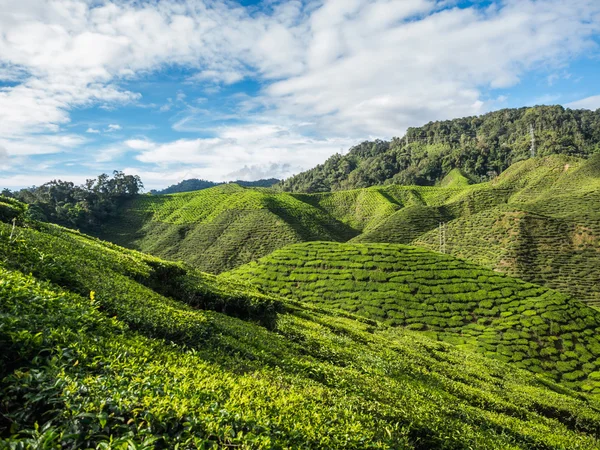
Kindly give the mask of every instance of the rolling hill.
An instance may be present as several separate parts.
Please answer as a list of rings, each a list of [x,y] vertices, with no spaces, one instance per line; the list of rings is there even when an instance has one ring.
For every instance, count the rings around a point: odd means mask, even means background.
[[[220,273],[257,259],[289,244],[312,241],[413,244],[440,251],[440,223],[446,223],[445,252],[538,284],[545,285],[592,304],[600,304],[600,209],[600,155],[584,159],[561,155],[552,155],[518,162],[492,181],[476,184],[462,172],[455,170],[443,179],[440,186],[411,186],[389,185],[329,193],[307,194],[278,192],[268,189],[250,189],[231,184],[195,192],[164,196],[140,196],[126,203],[117,218],[110,221],[97,236],[119,244],[166,258],[185,261],[205,271]]]
[[[291,192],[328,192],[388,184],[419,185],[435,185],[454,170],[460,170],[471,178],[480,181],[489,180],[512,165],[531,156],[531,134],[532,128],[536,143],[536,156],[560,155],[587,157],[600,152],[600,111],[565,109],[561,106],[537,106],[495,111],[476,117],[468,117],[429,123],[421,127],[407,129],[406,136],[388,141],[366,141],[354,147],[345,155],[336,154],[328,159],[325,163],[278,183],[278,189]]]
[[[194,192],[161,196],[140,196],[126,203],[120,215],[106,224],[99,236],[113,242],[169,259],[181,259],[203,270],[216,273],[238,266],[291,243],[313,240],[326,240],[341,241],[349,239],[357,234],[354,230],[320,210],[286,193],[278,193],[263,189],[248,189],[232,183]]]
[[[600,393],[600,384],[593,380],[600,377],[600,343],[596,338],[600,333],[600,312],[560,293],[494,272],[449,256],[419,248],[395,244],[364,244],[313,242],[287,246],[266,257],[221,276],[247,280],[268,293],[291,297],[312,304],[349,312],[396,327],[421,330],[431,337],[451,342],[461,348],[472,349],[532,371],[548,375],[568,386]]]
[[[189,267],[116,246],[61,227],[23,219],[25,206],[7,200],[0,210],[0,301],[0,446],[12,448],[258,448],[407,449],[507,448],[597,449],[600,435],[600,403],[593,397],[511,365],[452,345],[433,341],[420,332],[396,328],[343,311],[259,293],[249,285],[236,280],[222,280]],[[577,314],[565,300],[558,315]],[[445,261],[455,261],[451,257],[435,255]],[[543,288],[528,289],[542,294]],[[590,313],[590,330],[595,316]]]

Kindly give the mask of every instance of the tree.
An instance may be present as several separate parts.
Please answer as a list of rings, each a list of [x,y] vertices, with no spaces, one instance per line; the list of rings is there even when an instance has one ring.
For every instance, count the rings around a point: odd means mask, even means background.
[[[82,186],[77,186],[70,182],[59,180],[54,180],[40,186],[21,190],[13,194],[18,199],[30,205],[30,210],[37,220],[46,220],[66,226],[87,229],[95,228],[101,225],[103,221],[112,216],[123,201],[140,193],[143,188],[143,184],[139,176],[127,175],[120,171],[114,171],[112,179],[108,174],[102,174],[94,179],[88,179]]]

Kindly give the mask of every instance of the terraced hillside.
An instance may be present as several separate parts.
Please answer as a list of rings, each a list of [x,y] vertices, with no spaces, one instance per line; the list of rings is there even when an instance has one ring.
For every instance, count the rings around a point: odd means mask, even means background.
[[[276,193],[263,189],[243,188],[233,183],[195,192],[160,196],[141,196],[129,202],[123,207],[121,216],[106,225],[99,236],[113,242],[166,258],[185,261],[203,270],[216,273],[238,266],[288,244],[319,239],[337,241],[344,241],[355,235],[355,231],[322,211],[285,193]]]
[[[294,194],[242,188],[233,184],[196,192],[166,196],[142,196],[124,206],[121,216],[109,224],[98,236],[120,244],[170,259],[185,261],[207,271],[218,273],[262,257],[288,244],[317,240],[414,244],[440,251],[439,224],[446,223],[446,252],[539,284],[546,285],[584,301],[600,304],[600,155],[585,160],[568,156],[555,155],[518,162],[493,181],[477,184],[458,171],[453,171],[436,187],[390,185],[320,194]]]
[[[532,371],[548,375],[568,386],[600,394],[600,312],[560,293],[516,279],[449,256],[416,247],[391,244],[348,244],[319,242],[292,245],[222,276],[246,279],[267,292],[290,297],[316,305],[353,313],[396,327],[400,326],[425,332],[428,336],[450,342],[462,348],[472,349]]]
[[[259,294],[247,285],[222,281],[179,264],[170,263],[51,225],[22,221],[24,207],[7,201],[0,229],[0,448],[185,448],[428,449],[487,448],[596,449],[600,443],[600,404],[596,399],[515,367],[447,344],[433,341],[416,331],[390,330],[383,324],[346,313]]]
[[[556,289],[593,304],[600,305],[600,156],[585,161],[567,160],[556,157],[543,160],[543,165],[535,161],[525,162],[510,169],[486,188],[485,193],[506,190],[509,194],[507,203],[481,210],[475,209],[473,214],[462,214],[446,224],[446,250],[452,254],[530,281]],[[413,244],[439,250],[439,231],[433,229],[413,240]],[[361,236],[356,240],[397,242],[395,238],[376,236]]]

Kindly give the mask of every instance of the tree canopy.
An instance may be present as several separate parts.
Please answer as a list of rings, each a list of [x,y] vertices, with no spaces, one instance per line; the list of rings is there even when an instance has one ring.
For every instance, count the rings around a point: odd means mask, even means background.
[[[122,201],[138,194],[143,188],[143,183],[138,175],[127,175],[120,171],[114,171],[112,177],[106,174],[102,174],[93,179],[89,179],[82,185],[78,186],[71,182],[59,180],[54,180],[37,187],[28,188],[13,192],[5,190],[3,194],[17,199],[29,204],[29,212],[34,218],[76,228],[87,229],[95,228],[105,219],[115,213],[116,209]]]
[[[480,116],[433,122],[417,128],[409,128],[404,137],[385,141],[380,140],[366,141],[350,149],[347,155],[335,154],[324,163],[281,182],[276,186],[281,190],[295,192],[322,192],[358,188],[384,184],[431,185],[438,183],[453,169],[458,169],[478,181],[484,181],[494,177],[514,163],[531,157],[531,127],[533,127],[536,144],[536,155],[564,154],[583,157],[600,152],[600,111],[566,109],[560,106],[539,106],[529,108],[505,109]]]

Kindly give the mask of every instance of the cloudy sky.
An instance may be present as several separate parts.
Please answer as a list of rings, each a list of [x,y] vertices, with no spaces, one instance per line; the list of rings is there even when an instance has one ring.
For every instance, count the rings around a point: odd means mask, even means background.
[[[285,177],[311,167],[365,139],[401,136],[407,128],[435,120],[478,114],[500,108],[539,104],[559,104],[574,108],[600,109],[600,0],[504,0],[490,1],[416,0],[147,0],[0,0],[0,188],[38,185],[55,177],[80,182],[91,176],[117,169],[141,175],[147,188],[162,187],[190,177],[219,180]]]

